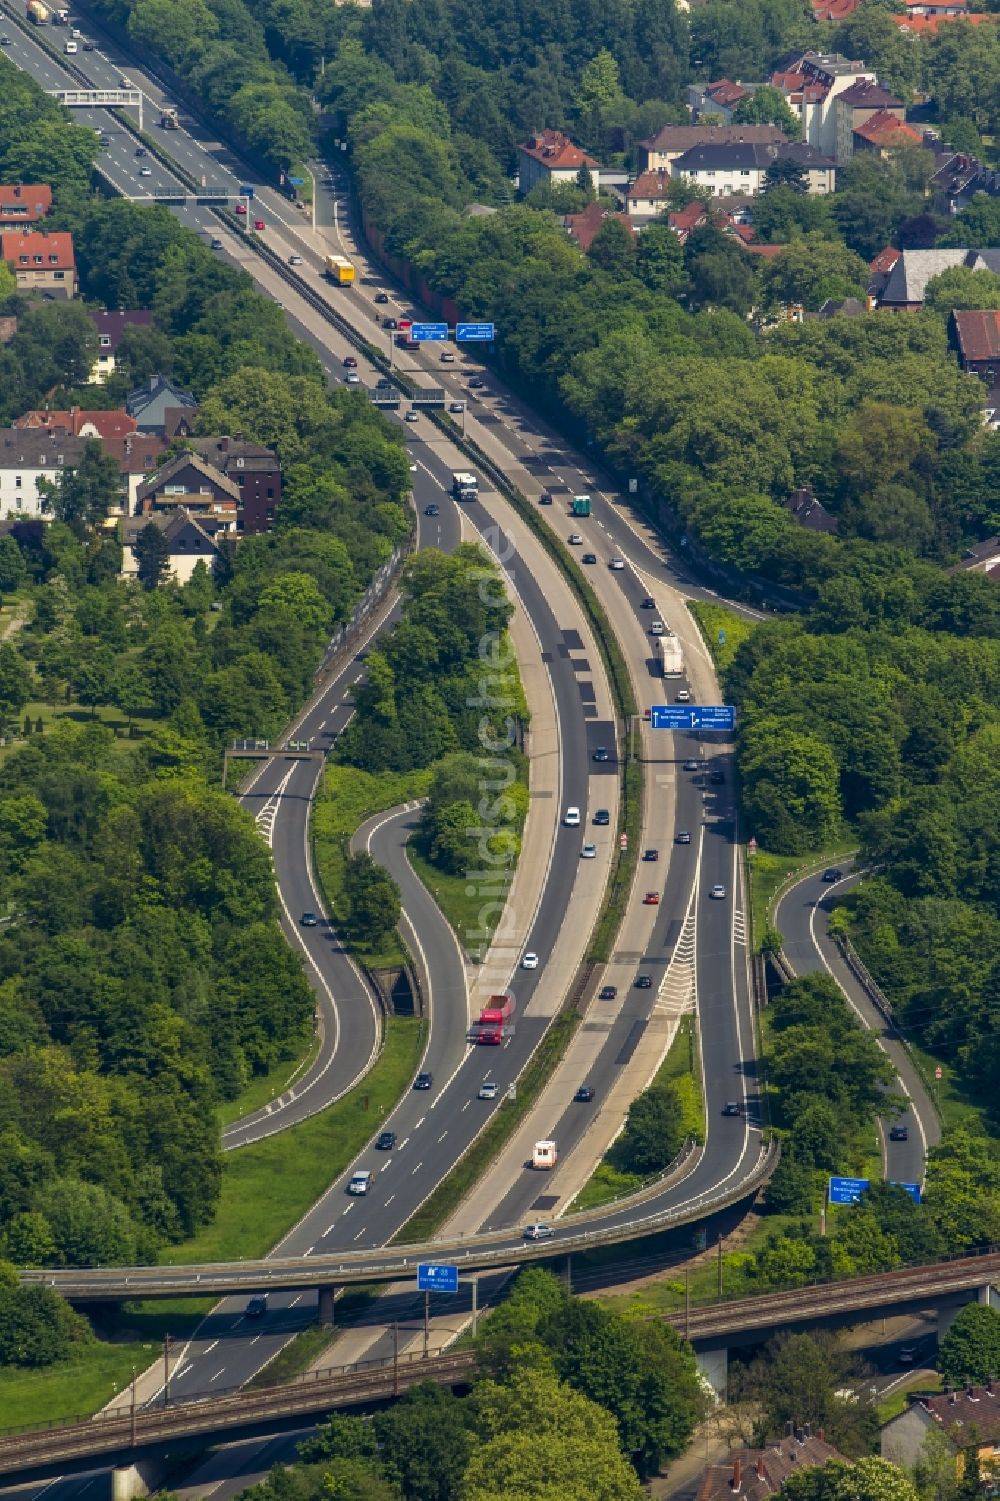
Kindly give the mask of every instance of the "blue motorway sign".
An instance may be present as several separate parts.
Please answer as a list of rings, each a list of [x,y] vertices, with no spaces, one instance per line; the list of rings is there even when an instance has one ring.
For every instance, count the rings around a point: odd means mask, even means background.
[[[735,708],[730,706],[666,704],[652,706],[650,722],[652,729],[733,731],[735,724]]]
[[[919,1184],[903,1182],[893,1182],[891,1186],[897,1186],[905,1190],[916,1204],[921,1203],[921,1190]]]
[[[445,1293],[458,1293],[458,1269],[456,1265],[438,1264],[418,1264],[418,1290],[423,1291]]]
[[[287,180],[291,184],[295,186],[304,185],[305,179],[300,177],[289,176]]]
[[[495,336],[495,324],[491,322],[485,323],[459,322],[456,326],[456,342],[472,341],[489,342],[494,342]]]
[[[408,331],[410,339],[414,342],[446,341],[448,336],[448,325],[444,323],[413,323]]]
[[[869,1180],[865,1179],[842,1177],[830,1177],[828,1191],[830,1204],[852,1205],[857,1204],[869,1186]]]

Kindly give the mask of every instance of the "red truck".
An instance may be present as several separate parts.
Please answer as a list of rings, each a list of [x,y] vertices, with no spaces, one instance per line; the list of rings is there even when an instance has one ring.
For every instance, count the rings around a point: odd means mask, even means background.
[[[515,1009],[515,999],[511,993],[490,996],[490,1002],[481,1012],[477,1026],[477,1041],[482,1044],[498,1045],[502,1042],[505,1031],[511,1024]]]

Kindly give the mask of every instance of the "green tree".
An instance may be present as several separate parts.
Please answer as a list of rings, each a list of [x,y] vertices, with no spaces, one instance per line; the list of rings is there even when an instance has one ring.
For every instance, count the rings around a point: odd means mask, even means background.
[[[0,719],[7,722],[18,717],[31,696],[31,673],[25,661],[10,643],[4,642],[0,644]]]
[[[170,555],[169,544],[161,528],[151,520],[137,535],[133,544],[133,550],[137,563],[137,576],[144,589],[153,590],[165,579],[169,565]]]
[[[794,853],[826,847],[833,840],[840,821],[839,771],[831,749],[814,734],[795,730],[778,718],[766,716],[755,721],[744,733],[739,755],[745,809],[766,848]]]
[[[789,1477],[782,1485],[780,1495],[788,1501],[917,1501],[917,1491],[912,1480],[902,1469],[888,1461],[876,1456],[864,1456],[848,1466],[838,1461],[828,1461],[825,1465],[805,1468]]]
[[[22,552],[11,536],[0,537],[0,595],[14,591],[23,583],[27,575],[27,571]]]
[[[677,1091],[671,1084],[659,1084],[641,1093],[630,1106],[624,1130],[609,1150],[608,1159],[621,1171],[647,1176],[660,1171],[670,1163],[679,1151],[683,1140],[683,1113]]]
[[[953,309],[985,309],[1000,308],[1000,275],[988,270],[973,270],[964,266],[954,266],[942,272],[928,281],[925,291],[925,307],[929,310],[938,312],[948,317]]]
[[[590,245],[588,252],[591,261],[603,271],[619,280],[633,274],[636,260],[636,242],[630,228],[617,217],[610,216],[605,219]]]
[[[868,272],[865,262],[838,241],[825,241],[815,234],[809,234],[795,241],[773,259],[766,262],[761,273],[761,288],[767,303],[801,304],[806,310],[815,311],[827,300],[849,297],[864,298]]]
[[[430,1381],[413,1388],[396,1404],[375,1416],[373,1423],[380,1461],[389,1480],[399,1486],[405,1496],[413,1501],[449,1501],[460,1492],[463,1473],[474,1446],[469,1404]]]
[[[183,65],[192,49],[202,47],[219,34],[219,21],[203,0],[139,0],[128,17],[128,33],[136,41],[156,50],[174,66]]]
[[[635,249],[634,265],[635,273],[650,292],[672,296],[680,295],[685,285],[684,254],[679,238],[666,222],[659,220],[645,226]]]
[[[939,1344],[937,1368],[949,1386],[959,1387],[972,1383],[983,1383],[993,1378],[1000,1370],[1000,1312],[988,1306],[970,1303],[961,1310]]]
[[[105,454],[99,439],[87,439],[79,465],[74,469],[66,469],[54,483],[42,480],[40,486],[46,508],[59,520],[70,526],[80,535],[103,522],[110,508],[120,502],[121,486],[118,464],[114,457]]]
[[[792,140],[799,140],[801,133],[800,122],[789,106],[783,94],[775,86],[764,84],[740,100],[733,115],[734,124],[768,124],[777,126]]]
[[[307,573],[280,573],[270,580],[260,596],[259,609],[264,614],[289,615],[301,622],[309,632],[322,632],[328,629],[331,623],[331,612],[329,604],[324,598],[314,577]]]
[[[366,944],[375,949],[384,944],[393,931],[401,913],[401,905],[399,888],[389,872],[375,862],[368,853],[358,853],[349,857],[344,871],[344,891],[349,906],[351,927]]]
[[[779,156],[772,161],[765,172],[764,189],[765,193],[781,188],[789,190],[797,194],[806,195],[809,191],[808,178],[806,168],[802,163],[792,156]]]

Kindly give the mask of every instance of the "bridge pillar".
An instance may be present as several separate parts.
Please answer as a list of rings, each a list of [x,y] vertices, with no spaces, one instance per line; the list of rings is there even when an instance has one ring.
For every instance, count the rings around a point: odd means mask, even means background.
[[[978,1301],[981,1305],[990,1307],[1000,1312],[1000,1290],[992,1284],[987,1284],[978,1289]]]
[[[322,1327],[332,1328],[335,1322],[334,1313],[335,1287],[320,1287],[318,1291],[319,1309],[319,1322]]]
[[[728,1349],[695,1350],[697,1369],[703,1384],[711,1387],[716,1399],[720,1403],[725,1403],[727,1396],[728,1368]]]
[[[134,1463],[115,1467],[108,1472],[110,1487],[109,1491],[110,1501],[137,1501],[161,1489],[166,1473],[164,1463],[150,1455]]]

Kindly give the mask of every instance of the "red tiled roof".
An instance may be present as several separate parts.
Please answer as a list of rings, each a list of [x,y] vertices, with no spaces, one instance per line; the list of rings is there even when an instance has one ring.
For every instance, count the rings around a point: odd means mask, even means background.
[[[0,258],[13,264],[15,269],[53,269],[72,270],[75,266],[72,235],[67,232],[54,232],[30,231],[23,233],[15,231],[5,231],[0,236]],[[42,256],[42,261],[36,265],[34,256]]]
[[[862,0],[812,0],[813,10],[817,21],[843,21],[853,14],[860,4]]]
[[[696,1501],[731,1501],[737,1494],[745,1501],[764,1501],[775,1494],[790,1475],[810,1466],[820,1466],[831,1460],[844,1461],[844,1457],[820,1436],[800,1431],[798,1435],[787,1435],[764,1449],[739,1449],[732,1452],[727,1463],[709,1466],[704,1473],[696,1495]]]
[[[625,224],[634,239],[635,231],[624,213],[608,213],[598,202],[592,202],[579,214],[566,216],[564,222],[570,234],[580,246],[583,251],[587,252],[606,219],[613,218]]]
[[[626,200],[651,199],[658,199],[666,197],[672,179],[667,169],[645,171],[639,174],[634,183],[630,185],[625,194]]]
[[[0,185],[0,220],[8,222],[31,222],[48,214],[52,205],[52,188],[46,184],[19,185]]]
[[[101,439],[122,438],[136,431],[138,422],[122,409],[84,410],[78,407],[65,411],[36,409],[27,412],[13,422],[14,428],[59,431],[81,437],[84,427],[94,428]]]
[[[767,259],[773,259],[782,253],[788,247],[783,244],[763,244],[743,242],[741,236],[741,242],[745,251]]]
[[[1000,310],[955,310],[953,316],[959,347],[963,359],[977,361],[1000,359]]]
[[[922,140],[921,134],[911,126],[886,110],[880,110],[860,126],[854,129],[853,134],[881,148],[899,146],[910,143],[920,145]]]
[[[741,100],[750,92],[739,84],[724,78],[708,85],[704,91],[705,96],[709,97],[716,103],[726,107],[737,104]]]
[[[952,10],[958,7],[965,8],[969,0],[902,0],[908,9],[921,12],[937,10]]]
[[[889,245],[877,254],[870,263],[869,269],[876,273],[888,273],[899,259],[902,253],[899,249]]]
[[[914,34],[933,34],[939,26],[950,23],[959,22],[969,25],[994,24],[1000,19],[996,13],[969,13],[957,16],[953,15],[929,16],[891,14],[890,19],[904,31]]]
[[[705,206],[698,200],[694,200],[679,210],[668,215],[668,222],[670,227],[679,232],[689,232],[700,224],[705,217]]]
[[[562,132],[550,128],[532,135],[527,142],[519,145],[519,150],[550,169],[557,170],[578,170],[585,165],[590,169],[598,168],[598,162],[579,148]]]

